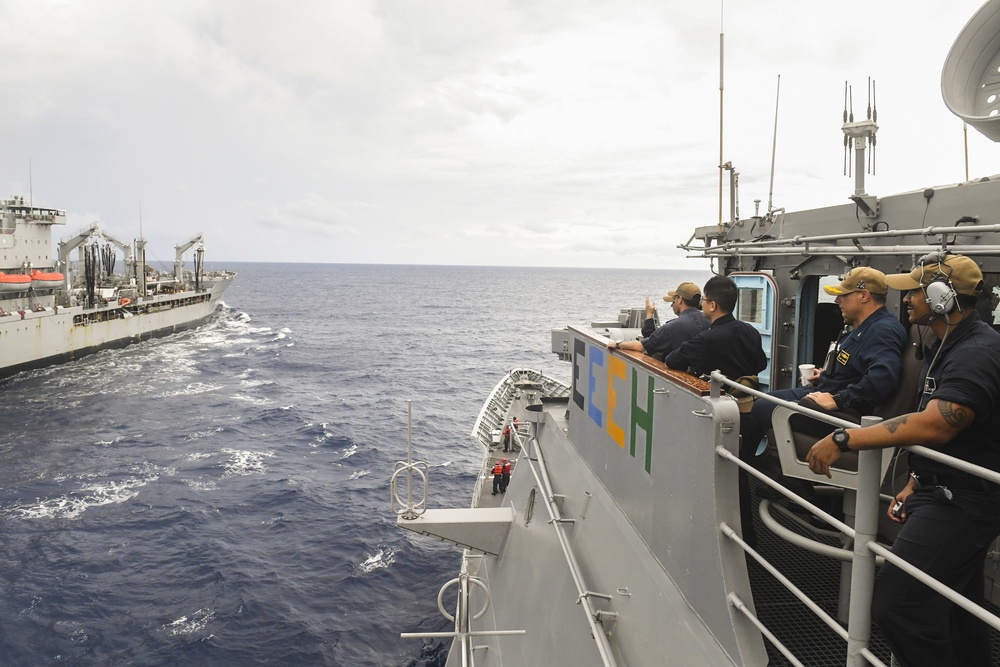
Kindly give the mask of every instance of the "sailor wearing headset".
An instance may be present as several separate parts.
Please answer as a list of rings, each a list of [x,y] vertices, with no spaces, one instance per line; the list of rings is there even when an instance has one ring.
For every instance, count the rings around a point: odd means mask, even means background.
[[[968,257],[936,253],[923,257],[910,273],[885,276],[888,287],[908,291],[904,299],[910,323],[930,326],[939,341],[926,352],[919,411],[861,429],[839,429],[814,445],[807,457],[812,472],[829,475],[829,467],[845,451],[921,444],[995,471],[1000,471],[1000,334],[980,318],[974,306],[983,286],[983,275],[977,264]],[[896,495],[897,508],[890,508],[890,517],[903,525],[892,552],[974,601],[983,604],[983,564],[989,545],[1000,532],[1000,486],[912,453],[909,458],[911,477],[906,487]],[[992,665],[988,626],[887,561],[876,584],[871,613],[901,665],[969,666]]]

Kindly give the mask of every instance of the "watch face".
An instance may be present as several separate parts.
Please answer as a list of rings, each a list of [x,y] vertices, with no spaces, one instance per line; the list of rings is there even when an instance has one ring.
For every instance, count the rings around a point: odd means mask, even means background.
[[[835,443],[840,444],[847,442],[848,438],[846,431],[842,430],[836,430],[833,435],[833,439]]]

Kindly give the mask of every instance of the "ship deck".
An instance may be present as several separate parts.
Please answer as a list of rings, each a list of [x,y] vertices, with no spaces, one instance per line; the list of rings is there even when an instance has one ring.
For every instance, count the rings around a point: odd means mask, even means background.
[[[753,591],[756,613],[761,619],[793,653],[804,664],[816,667],[843,667],[846,663],[846,643],[813,614],[755,561],[750,558],[748,570]],[[753,503],[757,541],[757,551],[826,611],[836,618],[838,605],[840,564],[834,560],[817,555],[784,541],[763,525],[758,510],[760,501],[754,488]],[[869,649],[886,664],[890,664],[890,652],[876,626],[874,627]],[[772,645],[766,642],[770,667],[786,666],[792,664]],[[777,512],[770,514],[786,527],[806,536],[806,531]],[[1000,664],[1000,633],[992,632],[993,664]],[[1000,608],[986,604],[993,613],[1000,613]],[[829,539],[828,544],[839,546],[834,539]],[[751,486],[756,488],[757,482],[752,480]]]

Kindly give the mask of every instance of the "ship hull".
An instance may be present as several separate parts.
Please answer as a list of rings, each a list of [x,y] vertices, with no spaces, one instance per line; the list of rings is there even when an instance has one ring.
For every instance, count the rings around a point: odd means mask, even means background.
[[[225,290],[232,281],[232,275],[215,280],[206,292],[182,292],[164,297],[145,299],[126,308],[118,307],[87,309],[80,307],[47,307],[42,311],[9,312],[0,318],[0,379],[28,370],[69,362],[105,349],[123,348],[131,344],[197,327],[213,315]]]

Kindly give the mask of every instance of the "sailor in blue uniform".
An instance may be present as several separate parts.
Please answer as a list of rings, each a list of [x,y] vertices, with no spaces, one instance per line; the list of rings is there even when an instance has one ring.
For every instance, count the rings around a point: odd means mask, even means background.
[[[738,288],[732,279],[724,276],[715,276],[706,283],[701,304],[703,314],[711,323],[709,327],[677,348],[665,357],[664,362],[669,368],[688,371],[697,375],[706,375],[717,369],[731,379],[756,375],[766,367],[767,359],[762,347],[761,336],[753,326],[737,319],[732,315],[738,297]]]
[[[656,328],[653,317],[655,308],[647,296],[646,303],[646,319],[641,331],[643,339],[636,341],[608,341],[609,349],[619,349],[639,351],[651,356],[661,359],[684,343],[708,328],[710,323],[701,310],[701,289],[692,282],[682,282],[675,290],[671,290],[662,299],[671,304],[671,308],[676,317]]]

